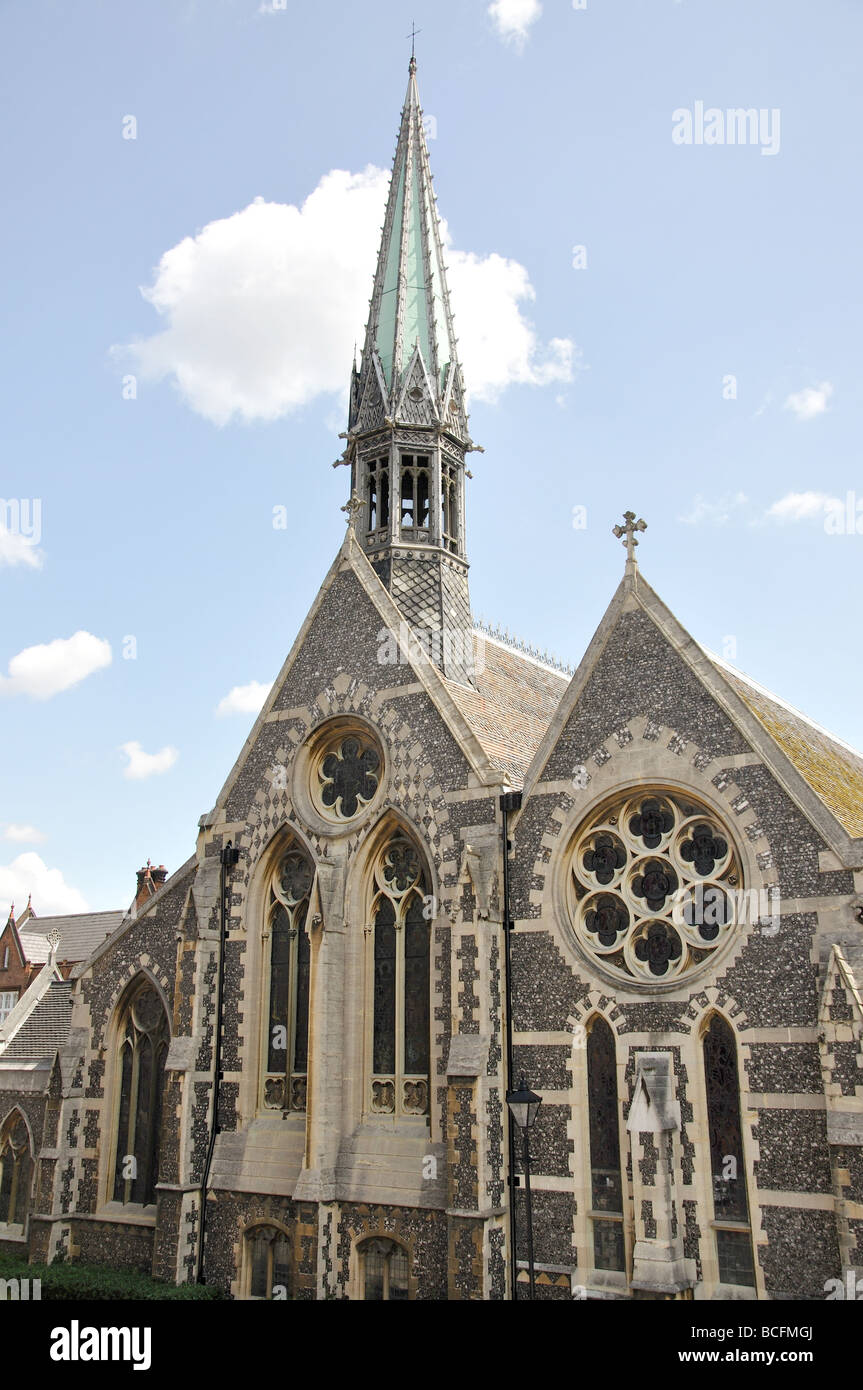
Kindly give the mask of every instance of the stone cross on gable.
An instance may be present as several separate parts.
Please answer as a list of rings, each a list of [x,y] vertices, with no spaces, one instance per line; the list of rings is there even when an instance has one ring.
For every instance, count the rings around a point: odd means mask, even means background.
[[[627,510],[624,514],[625,526],[616,525],[613,529],[613,534],[619,538],[623,538],[622,543],[627,547],[627,563],[636,563],[635,550],[639,543],[634,534],[638,531],[643,531],[647,529],[647,524],[643,519],[635,520],[635,513]]]
[[[52,955],[56,953],[62,938],[60,932],[56,927],[47,934],[47,941],[51,950]]]
[[[362,501],[355,492],[348,502],[341,509],[348,516],[348,527],[352,532],[355,528],[357,520],[364,510],[364,505]]]

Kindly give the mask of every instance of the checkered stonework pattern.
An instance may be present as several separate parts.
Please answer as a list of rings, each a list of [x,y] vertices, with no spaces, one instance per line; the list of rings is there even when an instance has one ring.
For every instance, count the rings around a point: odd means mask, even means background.
[[[440,668],[445,676],[462,684],[474,686],[475,682],[472,667],[473,638],[467,571],[463,565],[455,562],[436,550],[426,552],[396,550],[391,557],[376,560],[372,565],[410,626],[426,644],[436,635],[446,636],[447,641],[441,643],[442,653]]]
[[[383,804],[398,808],[415,826],[419,843],[425,847],[443,886],[454,886],[458,876],[453,834],[448,831],[449,807],[418,733],[386,701],[383,696],[358,679],[342,675],[319,693],[311,706],[295,711],[283,746],[277,750],[273,765],[264,775],[243,833],[238,838],[238,845],[247,851],[242,860],[242,880],[238,872],[235,889],[242,883],[241,905],[261,854],[283,826],[297,825],[320,859],[327,855],[327,836],[298,819],[291,792],[291,771],[296,752],[308,735],[332,718],[353,714],[366,719],[380,731],[385,749],[386,779]],[[356,832],[348,838],[350,857],[362,845],[380,817],[363,818]],[[244,913],[234,914],[234,925],[242,925]]]

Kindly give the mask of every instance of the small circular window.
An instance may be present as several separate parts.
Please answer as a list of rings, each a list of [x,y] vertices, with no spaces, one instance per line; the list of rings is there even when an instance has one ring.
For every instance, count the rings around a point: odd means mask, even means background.
[[[701,804],[674,792],[629,793],[595,814],[580,828],[574,843],[569,877],[570,917],[578,941],[587,952],[620,977],[643,982],[665,983],[689,973],[712,956],[734,929],[742,896],[741,869],[729,836],[715,814]]]
[[[312,793],[318,809],[326,818],[338,821],[350,821],[375,799],[380,785],[382,773],[382,758],[379,744],[369,732],[337,730],[320,745],[313,763],[312,778]]]

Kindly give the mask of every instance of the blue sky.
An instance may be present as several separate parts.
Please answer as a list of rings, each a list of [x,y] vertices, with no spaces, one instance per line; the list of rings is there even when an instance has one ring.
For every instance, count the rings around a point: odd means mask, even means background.
[[[638,553],[645,575],[693,636],[851,743],[863,745],[858,659],[862,535],[838,524],[837,503],[863,519],[859,132],[863,107],[863,14],[854,0],[735,0],[501,1],[304,5],[253,0],[5,3],[0,8],[0,96],[6,214],[0,224],[6,325],[0,374],[3,500],[39,499],[39,527],[8,511],[0,538],[0,719],[0,912],[31,885],[37,911],[126,906],[146,858],[175,869],[194,849],[198,816],[212,805],[253,721],[249,695],[228,700],[239,712],[216,714],[226,697],[275,676],[343,537],[346,473],[334,469],[353,339],[361,339],[385,188],[404,94],[412,19],[440,211],[447,221],[456,327],[462,336],[476,442],[467,506],[474,611],[577,664],[622,574],[624,554],[609,530],[629,506],[649,522]],[[674,112],[752,107],[773,121],[778,144],[674,143]],[[272,529],[277,505],[289,506],[289,529]]]

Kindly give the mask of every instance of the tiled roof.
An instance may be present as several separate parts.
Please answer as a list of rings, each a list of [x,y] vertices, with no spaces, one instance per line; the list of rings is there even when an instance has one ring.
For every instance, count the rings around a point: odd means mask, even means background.
[[[483,633],[474,634],[477,661],[476,690],[447,680],[446,687],[491,761],[517,788],[523,784],[525,773],[567,689],[570,677],[519,651],[512,649]],[[851,836],[863,838],[863,756],[824,729],[704,648],[714,665],[778,745],[816,795]]]
[[[743,674],[708,652],[710,659],[786,755],[809,786],[852,837],[863,837],[863,755],[846,744]]]
[[[64,980],[54,980],[39,1003],[17,1032],[9,1045],[0,1056],[4,1062],[10,1060],[31,1060],[50,1057],[68,1041],[72,1009],[71,998],[72,983]]]
[[[101,912],[48,917],[29,917],[25,929],[21,934],[22,946],[26,937],[38,936],[45,937],[55,928],[60,934],[60,943],[57,956],[58,960],[78,962],[86,959],[121,923],[125,915],[123,911],[105,911]],[[31,960],[48,959],[44,956],[27,956]]]
[[[474,633],[477,690],[446,680],[447,689],[493,764],[504,772],[515,787],[521,787],[528,767],[569,684],[570,677],[521,652],[508,647],[483,633]]]
[[[18,935],[26,961],[35,964],[46,963],[50,955],[50,947],[46,937],[38,933],[21,930]]]

